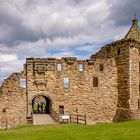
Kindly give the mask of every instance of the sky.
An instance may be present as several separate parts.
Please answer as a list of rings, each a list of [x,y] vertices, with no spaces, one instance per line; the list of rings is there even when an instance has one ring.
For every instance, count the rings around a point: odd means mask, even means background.
[[[88,59],[91,55],[95,53],[104,45],[123,38],[129,29],[131,25],[132,20],[135,14],[139,20],[140,18],[140,0],[74,0],[0,0],[0,84],[8,76],[14,72],[19,72],[23,69],[23,65],[28,57],[52,57],[59,58],[63,57],[72,56],[76,57],[79,59]]]

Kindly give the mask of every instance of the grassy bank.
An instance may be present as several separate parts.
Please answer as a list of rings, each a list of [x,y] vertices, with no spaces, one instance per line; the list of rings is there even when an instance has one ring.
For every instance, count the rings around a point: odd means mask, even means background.
[[[14,129],[2,131],[0,129],[0,140],[140,140],[140,121],[128,121],[130,122],[116,123],[110,124],[94,125],[90,126],[78,125],[69,124],[57,125],[35,126],[27,126],[19,127]]]

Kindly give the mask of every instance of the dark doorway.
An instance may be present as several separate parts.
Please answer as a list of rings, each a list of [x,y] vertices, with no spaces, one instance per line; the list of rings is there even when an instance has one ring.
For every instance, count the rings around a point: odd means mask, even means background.
[[[49,114],[51,110],[51,101],[48,97],[40,95],[38,96],[36,96],[32,101],[32,105],[33,113],[36,114],[44,114],[48,113]]]
[[[59,114],[64,114],[64,106],[59,106]]]

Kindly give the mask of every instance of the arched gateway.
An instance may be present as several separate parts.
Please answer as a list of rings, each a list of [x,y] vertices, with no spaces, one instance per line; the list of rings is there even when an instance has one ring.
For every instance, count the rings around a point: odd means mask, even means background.
[[[34,97],[32,101],[32,110],[34,114],[50,114],[51,108],[51,101],[49,97],[42,95],[38,95]]]

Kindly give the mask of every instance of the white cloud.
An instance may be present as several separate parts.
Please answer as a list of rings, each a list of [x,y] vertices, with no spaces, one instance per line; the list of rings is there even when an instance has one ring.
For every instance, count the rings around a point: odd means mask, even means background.
[[[25,62],[25,60],[15,59],[17,60],[13,60],[0,62],[0,85],[2,83],[4,79],[5,79],[13,73],[16,72],[21,72],[23,69],[23,65]]]
[[[12,54],[0,54],[0,62],[8,62],[12,61],[17,60],[17,56]]]
[[[64,51],[66,52],[61,52],[54,55],[50,55],[50,57],[60,58],[65,57],[76,57],[74,53],[70,52],[68,52]]]
[[[89,44],[91,45],[87,45],[81,46],[76,48],[76,50],[80,51],[84,51],[92,53],[94,52],[95,54],[100,48],[98,44]],[[101,44],[100,45],[101,47]]]

